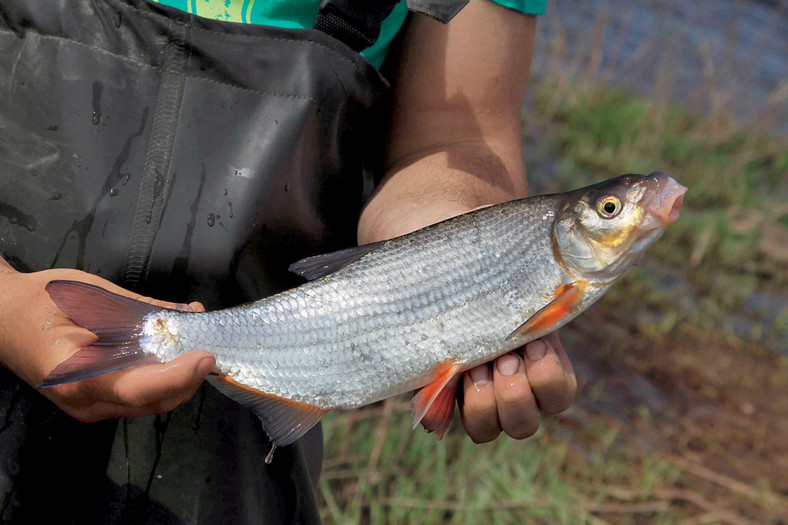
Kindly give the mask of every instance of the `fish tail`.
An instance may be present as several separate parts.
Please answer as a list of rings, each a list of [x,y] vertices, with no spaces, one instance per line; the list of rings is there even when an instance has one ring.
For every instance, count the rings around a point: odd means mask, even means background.
[[[93,332],[99,338],[89,346],[81,349],[58,365],[37,387],[50,387],[83,380],[109,373],[138,367],[158,362],[156,358],[142,350],[139,340],[146,316],[163,308],[110,292],[97,286],[77,281],[55,280],[47,284],[45,288],[56,305],[76,324]]]

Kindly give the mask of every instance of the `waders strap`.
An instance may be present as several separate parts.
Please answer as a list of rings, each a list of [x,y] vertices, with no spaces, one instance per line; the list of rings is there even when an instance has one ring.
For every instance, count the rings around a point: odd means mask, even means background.
[[[369,47],[375,43],[379,35],[382,22],[392,11],[399,0],[321,0],[320,9],[315,21],[314,28],[327,34],[343,42],[355,51],[359,52]]]

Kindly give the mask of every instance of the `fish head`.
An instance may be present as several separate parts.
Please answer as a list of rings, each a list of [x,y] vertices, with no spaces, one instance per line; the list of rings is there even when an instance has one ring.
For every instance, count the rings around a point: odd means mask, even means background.
[[[654,172],[649,175],[625,175],[569,193],[560,213],[556,218],[553,229],[553,247],[556,258],[571,275],[589,282],[602,283],[613,281],[630,267],[638,262],[647,248],[661,236],[667,226],[678,219],[686,188],[662,172]]]

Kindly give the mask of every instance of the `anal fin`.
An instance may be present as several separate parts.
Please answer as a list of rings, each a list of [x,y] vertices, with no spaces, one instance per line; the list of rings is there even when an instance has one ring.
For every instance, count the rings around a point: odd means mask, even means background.
[[[557,325],[576,309],[582,299],[587,283],[583,281],[577,281],[567,285],[560,285],[555,292],[555,299],[542,308],[506,337],[506,341],[521,340],[525,342],[531,339],[530,335],[539,332],[544,333]]]
[[[279,446],[285,446],[291,444],[302,436],[316,424],[329,411],[316,406],[291,400],[263,392],[242,384],[226,375],[208,376],[208,381],[221,392],[237,402],[250,409],[259,417],[266,432],[274,445]]]
[[[458,364],[451,362],[440,365],[436,370],[436,379],[418,392],[411,401],[412,419],[414,429],[420,422],[428,432],[435,432],[438,439],[442,437],[451,424],[458,385],[459,374],[462,370]]]

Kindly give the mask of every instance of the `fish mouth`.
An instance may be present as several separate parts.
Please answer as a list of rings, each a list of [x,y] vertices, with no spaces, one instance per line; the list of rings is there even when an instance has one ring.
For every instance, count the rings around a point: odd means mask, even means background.
[[[669,176],[661,172],[654,172],[649,177],[648,183],[650,196],[643,206],[647,216],[647,230],[663,228],[676,221],[679,217],[685,194],[688,189],[677,182]]]

